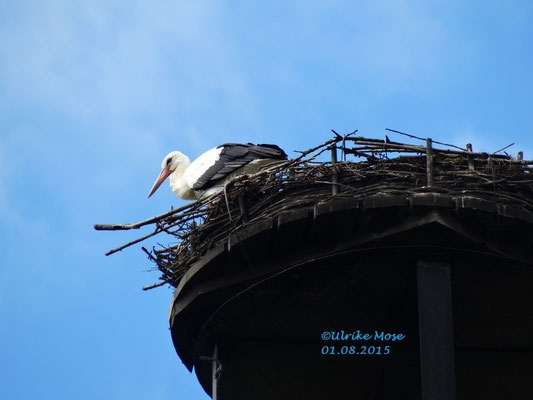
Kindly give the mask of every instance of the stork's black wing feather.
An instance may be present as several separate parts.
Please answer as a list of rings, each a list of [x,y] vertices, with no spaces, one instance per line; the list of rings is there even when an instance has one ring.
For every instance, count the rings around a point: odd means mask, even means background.
[[[227,143],[217,147],[222,149],[218,160],[197,180],[193,186],[193,190],[204,190],[211,187],[221,180],[225,178],[230,174],[238,169],[255,160],[262,159],[287,159],[287,156],[283,150],[276,145],[266,144],[255,145],[251,143],[244,144],[234,143]]]
[[[259,144],[252,147],[251,151],[255,154],[259,155],[258,159],[259,158],[267,158],[283,160],[287,159],[287,155],[279,146],[271,144]]]

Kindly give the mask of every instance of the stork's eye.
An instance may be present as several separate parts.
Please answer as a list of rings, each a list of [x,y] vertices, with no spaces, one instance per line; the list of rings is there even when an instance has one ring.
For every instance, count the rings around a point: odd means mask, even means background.
[[[169,157],[166,161],[166,165],[169,166],[171,163],[172,159],[170,158]]]

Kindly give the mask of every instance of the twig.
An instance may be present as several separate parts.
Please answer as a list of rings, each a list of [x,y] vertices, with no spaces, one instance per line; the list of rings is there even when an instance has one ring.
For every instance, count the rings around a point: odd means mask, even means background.
[[[143,291],[145,291],[153,289],[164,285],[170,283],[166,281],[161,281],[150,285],[144,286],[142,288]]]
[[[413,138],[425,141],[426,139],[427,138],[423,138],[410,134],[391,129],[387,128],[386,129],[386,130]],[[446,146],[451,147],[464,151],[466,151],[466,149],[456,146],[452,144],[443,143],[435,140],[433,140],[433,143],[435,143]]]
[[[123,230],[138,229],[143,226],[157,222],[158,222],[167,217],[175,214],[181,211],[191,207],[196,202],[192,202],[185,205],[176,209],[171,210],[151,218],[138,222],[134,223],[120,224],[95,224],[94,227],[95,230]]]
[[[337,163],[337,152],[336,145],[332,145],[331,148],[331,154],[332,174],[332,180],[334,184],[332,187],[332,195],[337,195],[338,193],[338,186],[335,184],[338,183],[338,173],[336,165]]]
[[[467,156],[467,161],[469,170],[475,170],[474,160],[472,155],[470,154],[468,155]],[[472,153],[473,148],[471,143],[467,143],[466,146],[467,151],[468,153]]]
[[[152,255],[150,251],[148,251],[144,246],[140,248],[148,255],[148,258],[152,261],[157,262],[157,259]]]
[[[151,233],[132,241],[125,244],[115,249],[109,251],[104,255],[108,256],[120,251],[130,246],[140,242],[161,232],[161,230],[157,229],[155,231]]]
[[[510,144],[490,154],[493,155],[494,155],[514,145],[515,144],[514,142]]]
[[[427,173],[427,185],[428,187],[432,187],[433,185],[434,171],[434,161],[432,145],[432,139],[427,137],[426,142],[426,151]]]

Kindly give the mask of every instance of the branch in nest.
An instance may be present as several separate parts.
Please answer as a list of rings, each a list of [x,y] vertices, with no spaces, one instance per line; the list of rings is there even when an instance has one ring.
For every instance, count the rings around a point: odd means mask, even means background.
[[[156,216],[139,222],[134,223],[120,224],[95,224],[94,227],[95,230],[122,230],[139,229],[140,227],[158,222],[164,219],[188,208],[195,204],[195,202],[184,205],[184,206],[171,210]]]

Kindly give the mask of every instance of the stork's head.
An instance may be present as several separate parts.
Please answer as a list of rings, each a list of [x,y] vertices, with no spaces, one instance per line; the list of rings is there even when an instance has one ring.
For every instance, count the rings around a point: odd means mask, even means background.
[[[179,151],[174,151],[165,156],[162,162],[162,169],[160,175],[159,175],[149,193],[148,198],[150,198],[153,194],[170,174],[174,173],[177,169],[183,171],[190,163],[190,159]]]

